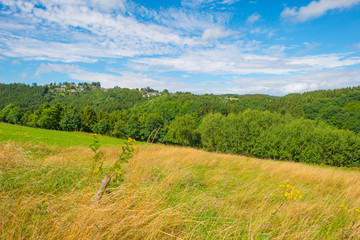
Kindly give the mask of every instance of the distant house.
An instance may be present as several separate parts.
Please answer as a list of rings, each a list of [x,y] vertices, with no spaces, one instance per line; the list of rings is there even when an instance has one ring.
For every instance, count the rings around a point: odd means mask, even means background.
[[[84,87],[79,87],[80,92],[81,91],[84,91]]]
[[[65,88],[55,88],[55,91],[61,92],[65,92]]]
[[[159,95],[159,93],[155,92],[147,92],[147,95],[148,97],[155,96]]]
[[[76,89],[71,89],[70,92],[76,92]]]
[[[66,88],[66,85],[62,84],[61,87],[62,88]]]
[[[76,85],[77,84],[72,84],[74,83],[70,84],[70,87],[75,87]]]

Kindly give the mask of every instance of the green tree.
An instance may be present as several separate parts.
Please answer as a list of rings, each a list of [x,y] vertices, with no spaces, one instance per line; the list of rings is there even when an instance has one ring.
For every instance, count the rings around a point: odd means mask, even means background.
[[[126,123],[124,121],[120,120],[117,122],[116,123],[114,127],[114,131],[113,129],[112,135],[118,138],[125,138],[126,136]]]
[[[141,126],[142,126],[140,121],[139,116],[135,115],[132,115],[129,119],[126,125],[126,129],[125,129],[127,136],[132,138],[135,139],[141,139],[141,135],[140,132],[142,128]]]
[[[23,109],[19,108],[21,107],[15,106],[10,112],[7,117],[7,121],[10,123],[17,124],[22,124],[22,123],[21,119],[24,114],[24,113]]]
[[[97,122],[97,115],[95,111],[90,106],[86,106],[82,112],[81,115],[81,119],[83,124],[83,128],[82,130],[89,132],[91,131],[93,127]]]
[[[208,150],[213,151],[219,151],[224,150],[224,146],[225,142],[224,136],[222,135],[223,123],[224,116],[219,113],[215,113],[217,114],[210,114],[205,117],[202,121],[199,127],[199,131],[201,134],[201,140],[203,147],[204,147]]]
[[[27,117],[26,122],[23,123],[26,125],[32,127],[36,127],[38,126],[37,123],[39,119],[40,116],[36,114],[31,114]]]
[[[22,124],[21,119],[24,113],[23,109],[17,106],[12,105],[14,104],[9,104],[9,105],[5,107],[2,111],[2,120],[9,123],[16,124]]]
[[[142,129],[142,136],[143,134],[145,139],[149,138],[152,133],[151,139],[154,139],[155,141],[155,136],[158,140],[158,134],[160,130],[163,126],[163,121],[164,123],[163,117],[156,113],[151,113],[146,117],[145,124],[145,128]]]
[[[189,146],[194,146],[198,144],[200,139],[200,135],[199,134],[196,130],[196,123],[195,118],[188,114],[185,115],[176,117],[175,120],[170,123],[167,135],[166,135],[165,139],[169,141],[170,142],[182,145]]]
[[[111,127],[109,123],[104,119],[103,119],[98,122],[98,123],[93,126],[92,130],[94,133],[103,134],[101,135],[105,135],[109,133],[110,133],[111,129]]]
[[[63,116],[60,122],[60,128],[66,131],[78,131],[81,129],[82,125],[80,115],[75,111],[69,111]]]
[[[49,108],[44,110],[43,111],[40,117],[37,122],[37,125],[42,128],[51,129],[59,129],[59,125],[61,117],[61,111],[57,106],[53,106]]]
[[[3,122],[7,122],[7,120],[6,119],[12,109],[15,107],[14,104],[10,104],[8,105],[2,109],[1,119],[0,120],[5,121]]]

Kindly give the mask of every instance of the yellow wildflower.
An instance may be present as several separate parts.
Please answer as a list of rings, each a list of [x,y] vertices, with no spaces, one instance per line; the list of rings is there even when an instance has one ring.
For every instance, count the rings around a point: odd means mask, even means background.
[[[98,168],[97,168],[93,170],[93,174],[99,173],[100,169]]]
[[[136,146],[132,145],[134,146],[132,146],[134,150],[136,150]]]
[[[339,208],[345,209],[343,210],[349,211],[348,207],[343,204],[339,206],[341,207]]]
[[[119,175],[123,174],[122,173],[122,171],[120,170],[116,170],[116,173]]]
[[[285,188],[284,197],[287,199],[291,199],[295,200],[297,199],[301,199],[303,196],[300,191],[297,190],[292,186],[288,184],[284,185],[285,184],[280,184],[282,185],[278,185],[280,186],[278,187]]]
[[[360,209],[359,208],[355,208],[355,211],[360,212]]]

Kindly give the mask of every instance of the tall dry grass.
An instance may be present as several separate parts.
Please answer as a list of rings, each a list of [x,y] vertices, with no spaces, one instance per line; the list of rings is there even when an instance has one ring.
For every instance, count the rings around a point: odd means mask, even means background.
[[[91,205],[91,200],[99,186],[102,176],[92,174],[91,170],[92,152],[86,148],[73,148],[63,149],[40,146],[29,146],[10,142],[0,145],[0,181],[1,185],[0,198],[0,239],[7,239],[255,239],[360,239],[360,231],[360,175],[358,170],[353,170],[256,159],[247,157],[213,153],[187,148],[160,146],[142,146],[137,150],[133,159],[125,166],[125,181],[119,186],[111,185],[99,203]],[[106,165],[111,165],[116,159],[121,149],[113,148],[103,148]],[[285,198],[283,184],[289,184],[304,196],[300,199]]]

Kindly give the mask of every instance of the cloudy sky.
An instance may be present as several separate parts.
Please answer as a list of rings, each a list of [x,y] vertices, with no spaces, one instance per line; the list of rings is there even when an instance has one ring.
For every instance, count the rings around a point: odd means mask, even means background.
[[[330,89],[360,85],[360,0],[220,0],[27,0],[0,0],[0,83],[20,82],[29,84],[34,83],[99,81],[105,87],[117,86],[131,88],[151,87],[159,90],[166,89],[170,91],[189,91],[195,93],[233,93],[244,94],[261,93],[281,96],[289,93],[323,89]]]

